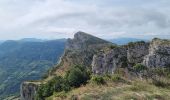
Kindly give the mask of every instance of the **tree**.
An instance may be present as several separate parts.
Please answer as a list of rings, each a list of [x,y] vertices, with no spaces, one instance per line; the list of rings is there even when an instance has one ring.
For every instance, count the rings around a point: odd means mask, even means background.
[[[85,67],[77,65],[75,66],[73,66],[66,74],[66,79],[70,85],[70,86],[74,87],[78,87],[82,84],[86,83],[87,81],[90,77],[90,76],[87,71]]]

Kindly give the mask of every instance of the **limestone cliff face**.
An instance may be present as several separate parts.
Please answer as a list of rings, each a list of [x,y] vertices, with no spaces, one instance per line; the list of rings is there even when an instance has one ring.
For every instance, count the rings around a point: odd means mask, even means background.
[[[101,52],[93,56],[92,67],[92,69],[93,73],[97,74],[110,73],[114,73],[115,69],[119,67],[133,67],[133,65],[139,63],[143,64],[149,68],[154,67],[170,67],[170,40],[154,39],[149,43],[143,42],[142,41],[140,42],[130,43],[124,47],[117,47],[113,49],[108,52]]]
[[[99,53],[93,56],[92,69],[93,72],[97,74],[110,73],[115,73],[113,72],[117,69],[115,68],[126,67],[132,67],[133,64],[139,63],[143,62],[144,58],[149,52],[148,47],[149,49],[149,43],[143,42],[136,42],[134,43],[129,43],[128,45],[124,46],[116,47],[113,49],[112,49],[108,52]]]
[[[60,68],[57,71],[58,73],[61,72],[68,70],[70,66],[75,65],[83,65],[87,67],[90,67],[92,62],[93,56],[95,54],[100,50],[105,47],[107,47],[114,44],[111,43],[96,37],[83,32],[77,32],[74,36],[74,38],[72,39],[68,39],[67,43],[66,44],[64,55],[62,56],[60,64]]]
[[[20,99],[23,100],[35,100],[35,98],[36,92],[38,88],[38,84],[37,84],[30,82],[25,82],[21,84],[20,95],[21,95]]]
[[[141,41],[139,42],[133,43],[129,43],[128,45],[127,54],[127,58],[128,62],[133,64],[137,63],[141,63],[144,59],[144,58],[148,53],[149,55],[149,43],[148,43]]]
[[[92,72],[96,74],[100,74],[107,73],[113,74],[117,67],[122,67],[127,65],[127,55],[126,48],[121,47],[117,47],[105,53],[103,52],[101,52],[93,56],[92,67]]]
[[[169,40],[153,39],[151,43],[150,42],[149,50],[149,54],[145,56],[143,63],[145,66],[150,67],[170,67],[170,40]]]

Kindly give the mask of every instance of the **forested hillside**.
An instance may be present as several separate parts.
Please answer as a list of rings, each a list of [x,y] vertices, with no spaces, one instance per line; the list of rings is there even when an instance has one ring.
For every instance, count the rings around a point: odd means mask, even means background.
[[[41,78],[47,71],[49,69],[54,66],[57,62],[57,61],[63,52],[65,43],[65,41],[63,38],[62,40],[42,41],[22,41],[24,40],[18,41],[7,41],[1,44],[0,45],[0,98],[11,95],[16,94],[16,95],[19,94],[20,83],[26,80],[36,80]]]

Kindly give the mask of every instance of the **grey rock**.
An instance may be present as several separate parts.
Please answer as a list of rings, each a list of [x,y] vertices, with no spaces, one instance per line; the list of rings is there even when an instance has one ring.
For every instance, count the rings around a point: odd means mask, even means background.
[[[32,82],[24,82],[21,84],[20,95],[20,99],[23,100],[35,100],[35,96],[39,85]]]
[[[93,56],[92,67],[92,72],[95,74],[101,74],[108,73],[113,74],[117,67],[122,67],[126,65],[127,61],[127,55],[126,48],[120,47],[116,47],[118,48],[115,48],[108,52],[107,53],[101,52],[100,53]]]
[[[64,54],[61,59],[61,65],[64,67],[66,67],[74,65],[80,65],[89,66],[87,67],[91,66],[92,58],[93,60],[93,55],[97,53],[100,50],[105,47],[107,47],[111,45],[113,45],[113,44],[109,42],[104,40],[88,34],[83,32],[77,32],[74,36],[74,38],[72,39],[68,39],[68,41],[67,41]]]
[[[153,67],[151,68],[156,67],[170,67],[170,40],[169,40],[153,39],[151,43],[150,42],[149,50],[149,54],[145,56],[143,63],[144,65],[148,67]]]
[[[149,49],[148,51],[149,47],[149,43],[143,42],[142,41],[140,42],[133,43],[128,45],[127,56],[128,62],[130,63],[134,63],[132,64],[137,63],[141,63],[144,59],[144,58],[148,53],[149,55]]]

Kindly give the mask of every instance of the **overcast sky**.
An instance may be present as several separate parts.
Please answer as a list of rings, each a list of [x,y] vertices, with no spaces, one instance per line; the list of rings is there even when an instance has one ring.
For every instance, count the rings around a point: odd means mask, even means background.
[[[121,37],[142,38],[151,38],[155,37],[170,38],[170,0],[0,0],[0,40],[12,39],[29,38],[33,37],[36,38],[46,38],[50,39],[61,38],[65,38],[72,37],[74,33],[78,31],[82,31],[90,33],[90,34],[104,38],[117,38]]]

